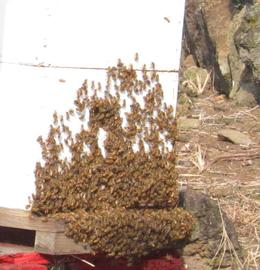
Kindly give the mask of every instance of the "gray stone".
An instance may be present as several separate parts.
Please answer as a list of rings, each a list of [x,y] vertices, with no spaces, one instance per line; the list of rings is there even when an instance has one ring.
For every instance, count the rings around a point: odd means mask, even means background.
[[[245,83],[241,85],[239,90],[236,95],[236,101],[238,105],[243,106],[253,107],[257,105],[256,92],[257,94],[256,88],[255,90],[255,86],[252,82],[245,84]]]
[[[260,0],[223,0],[215,1],[193,0],[186,0],[186,10],[184,24],[183,59],[191,54],[196,66],[207,69],[208,72],[212,70],[212,81],[216,90],[224,93],[231,98],[239,99],[238,103],[253,106],[256,102],[260,104]],[[250,84],[254,86],[243,92],[244,86]],[[218,16],[214,16],[218,10]]]
[[[205,9],[201,7],[204,5],[206,1],[196,0],[187,0],[185,9],[184,30],[183,46],[184,58],[185,60],[185,55],[192,54],[194,61],[196,65],[202,68],[206,68],[211,74],[212,81],[216,90],[227,93],[227,87],[225,79],[221,72],[220,66],[218,62],[216,46],[209,33],[209,29],[214,28],[209,26],[207,19],[205,15]],[[224,12],[220,11],[217,17],[214,15],[208,17],[214,17],[219,18]],[[215,7],[214,2],[212,0],[211,4]],[[221,0],[222,3],[226,2],[226,0]],[[223,29],[223,22],[221,22],[221,26]],[[217,26],[215,28],[220,26],[219,21]],[[214,8],[210,10],[214,11]],[[220,7],[218,6],[217,11]],[[227,29],[224,27],[225,31]]]
[[[241,132],[236,130],[230,129],[223,129],[219,131],[218,130],[218,135],[220,139],[223,139],[231,142],[235,144],[244,145],[248,146],[254,144],[255,144],[250,138],[248,135],[244,134]]]
[[[184,261],[190,268],[188,269],[195,269],[206,270],[218,268],[220,263],[220,269],[228,267],[238,267],[233,269],[240,269],[239,266],[232,265],[232,252],[236,252],[240,259],[242,259],[242,250],[239,244],[234,226],[223,211],[220,208],[216,201],[213,200],[203,193],[189,189],[180,192],[180,205],[190,212],[196,218],[196,225],[191,237],[184,247],[183,250]],[[234,248],[234,251],[226,250],[221,263],[222,251],[212,260],[216,254],[223,235],[223,225]]]
[[[231,78],[229,96],[230,98],[234,98],[240,87],[241,78],[245,69],[245,65],[240,58],[239,53],[236,46],[234,42],[234,35],[238,30],[241,24],[242,19],[246,11],[246,8],[243,8],[240,12],[235,15],[234,16],[230,28],[229,47],[229,51],[227,57],[228,57],[230,72],[230,80]]]
[[[200,120],[198,119],[194,119],[190,118],[180,117],[177,121],[178,128],[181,130],[183,130],[194,129],[199,128],[200,124]]]
[[[242,17],[240,15],[240,24],[235,32],[233,40],[234,40],[233,50],[230,55],[230,64],[233,81],[233,88],[230,94],[231,97],[235,96],[236,93],[243,84],[248,82],[254,84],[253,91],[247,91],[252,93],[255,97],[256,101],[260,101],[260,3],[244,8],[241,13]]]

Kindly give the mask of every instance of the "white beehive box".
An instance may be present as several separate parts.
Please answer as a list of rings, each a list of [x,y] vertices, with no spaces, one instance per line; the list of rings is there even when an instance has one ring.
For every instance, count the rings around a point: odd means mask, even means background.
[[[0,138],[0,207],[19,208],[23,209],[27,203],[27,198],[34,190],[34,170],[36,161],[41,160],[41,150],[36,140],[38,136],[47,134],[54,110],[63,113],[72,106],[76,91],[85,79],[100,81],[104,86],[106,75],[105,68],[116,64],[118,57],[125,63],[134,63],[135,52],[138,52],[140,66],[154,62],[159,72],[166,102],[176,106],[178,83],[178,74],[181,45],[184,4],[185,0],[123,0],[23,0],[0,0],[0,121],[1,125]]]

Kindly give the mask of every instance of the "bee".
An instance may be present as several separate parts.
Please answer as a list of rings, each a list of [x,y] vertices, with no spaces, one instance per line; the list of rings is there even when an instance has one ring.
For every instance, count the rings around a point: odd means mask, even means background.
[[[74,116],[74,110],[72,109],[69,110],[69,115],[72,116]]]
[[[102,83],[98,82],[98,91],[101,91],[102,89],[101,84]]]
[[[58,116],[56,110],[53,114],[53,121],[54,125],[57,125],[58,123]]]
[[[95,89],[95,82],[93,80],[91,83],[91,90],[94,91]]]
[[[123,66],[123,64],[120,58],[117,60],[117,67],[122,68]]]
[[[164,17],[164,20],[169,23],[171,22],[169,18],[168,17]]]
[[[66,112],[66,120],[69,121],[70,120],[70,116],[69,112]]]
[[[135,62],[138,62],[139,60],[139,56],[137,52],[136,51],[134,58]]]

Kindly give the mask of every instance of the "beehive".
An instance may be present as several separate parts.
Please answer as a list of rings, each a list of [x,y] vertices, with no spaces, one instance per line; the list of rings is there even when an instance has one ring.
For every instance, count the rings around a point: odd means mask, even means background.
[[[78,0],[76,6],[74,1],[40,1],[26,0],[27,4],[19,0],[5,1],[1,2],[0,31],[0,78],[1,98],[0,115],[3,128],[0,142],[3,185],[0,190],[0,206],[23,208],[27,196],[33,189],[33,168],[35,161],[40,159],[35,137],[38,133],[44,136],[37,139],[42,148],[43,161],[37,163],[35,172],[36,182],[36,191],[32,198],[32,212],[40,216],[55,216],[68,222],[67,234],[79,241],[90,241],[95,249],[107,252],[111,256],[137,257],[163,245],[148,246],[148,241],[137,247],[138,252],[126,253],[127,246],[131,247],[133,233],[143,232],[147,226],[142,215],[147,215],[147,220],[152,220],[155,216],[171,216],[173,222],[179,224],[190,217],[185,211],[178,212],[178,218],[171,214],[177,204],[177,194],[176,175],[174,165],[174,142],[176,127],[171,106],[164,106],[162,99],[162,88],[154,65],[143,68],[140,76],[131,65],[127,67],[119,61],[117,65],[108,70],[107,86],[103,88],[98,83],[86,82],[82,86],[75,101],[75,107],[70,109],[63,116],[55,112],[48,137],[45,137],[51,111],[56,110],[63,111],[74,88],[87,75],[102,76],[107,65],[112,65],[114,59],[121,55],[127,62],[136,51],[140,51],[144,62],[156,59],[162,82],[164,76],[165,85],[171,89],[167,94],[171,104],[176,105],[177,87],[181,34],[184,5],[184,0],[176,2],[170,0],[160,1],[127,1],[88,1]],[[112,251],[104,242],[98,247],[87,234],[74,234],[78,213],[83,213],[82,230],[86,229],[89,222],[87,218],[92,213],[96,217],[90,225],[98,228],[95,235],[101,241],[103,227],[97,227],[100,222],[110,231],[118,231],[124,241],[124,249]],[[113,218],[119,218],[130,224],[132,218],[136,218],[136,227],[128,236],[122,237],[128,230],[110,226],[114,222],[107,213],[114,213]],[[103,131],[105,135],[103,139],[104,149],[100,148],[100,135]],[[75,132],[72,123],[79,122],[79,127]],[[185,236],[188,228],[178,235]],[[173,237],[169,234],[169,239],[164,244],[169,243]]]
[[[103,0],[89,1],[80,0],[74,1],[70,0],[64,1],[54,0],[50,1],[42,0],[35,1],[31,0],[2,0],[0,4],[0,79],[1,96],[0,101],[0,119],[4,130],[0,136],[2,184],[0,191],[0,207],[24,209],[27,200],[27,196],[34,192],[34,166],[36,161],[41,159],[40,152],[36,139],[41,133],[45,139],[52,113],[56,110],[63,113],[69,106],[75,92],[86,77],[104,84],[103,80],[106,67],[114,65],[116,59],[120,57],[127,63],[131,62],[135,53],[138,52],[142,63],[150,63],[152,58],[156,63],[159,71],[161,84],[171,90],[164,93],[168,102],[175,106],[176,102],[178,83],[178,75],[184,7],[184,0],[174,1],[169,0],[159,1],[140,1],[136,0],[126,1],[113,0],[107,1]],[[137,69],[142,68],[141,62]]]

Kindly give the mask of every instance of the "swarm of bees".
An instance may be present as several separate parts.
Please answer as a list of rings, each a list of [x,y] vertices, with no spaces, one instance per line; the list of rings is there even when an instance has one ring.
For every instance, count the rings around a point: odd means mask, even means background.
[[[143,256],[157,249],[165,248],[189,235],[192,229],[193,220],[191,215],[183,209],[177,208],[178,198],[175,165],[175,157],[176,121],[173,114],[173,108],[163,102],[163,92],[154,63],[149,71],[145,65],[139,75],[132,65],[127,66],[120,59],[115,67],[109,67],[107,71],[107,85],[103,91],[101,84],[89,83],[85,81],[77,93],[73,108],[68,110],[64,116],[54,112],[53,117],[53,122],[50,126],[48,137],[44,139],[40,136],[38,141],[42,149],[43,162],[37,162],[35,170],[36,193],[32,195],[31,208],[32,213],[44,217],[48,216],[66,220],[66,234],[77,241],[89,243],[93,250],[104,252],[110,256],[117,257],[124,257],[130,260]],[[77,121],[81,123],[79,131],[75,133],[70,126],[70,121]],[[100,129],[106,134],[102,151],[99,141]]]
[[[95,250],[101,250],[109,256],[117,258],[126,257],[131,263],[139,259],[144,256],[161,249],[172,247],[180,240],[186,237],[188,231],[191,231],[192,227],[190,220],[190,214],[179,208],[169,209],[130,209],[126,210],[122,208],[111,208],[87,212],[83,210],[79,210],[71,214],[69,217],[65,215],[65,219],[67,223],[66,235],[73,238],[77,241],[90,244],[91,248]]]

